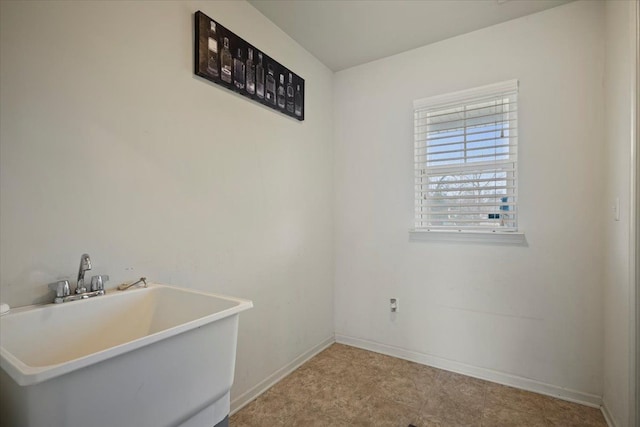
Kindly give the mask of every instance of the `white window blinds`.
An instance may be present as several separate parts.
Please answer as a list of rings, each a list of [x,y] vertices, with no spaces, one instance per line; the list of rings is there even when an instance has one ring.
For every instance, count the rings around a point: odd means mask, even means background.
[[[469,90],[414,101],[415,179],[415,230],[452,230],[517,231],[517,101],[518,81],[514,80]]]

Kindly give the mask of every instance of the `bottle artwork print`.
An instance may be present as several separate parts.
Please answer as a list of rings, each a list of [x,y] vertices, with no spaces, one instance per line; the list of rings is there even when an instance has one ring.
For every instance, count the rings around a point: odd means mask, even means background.
[[[237,35],[217,21],[212,19],[200,11],[193,14],[195,21],[194,72],[197,76],[233,92],[262,106],[300,121],[305,120],[305,80],[266,53]],[[224,103],[224,99],[214,94],[211,102]]]

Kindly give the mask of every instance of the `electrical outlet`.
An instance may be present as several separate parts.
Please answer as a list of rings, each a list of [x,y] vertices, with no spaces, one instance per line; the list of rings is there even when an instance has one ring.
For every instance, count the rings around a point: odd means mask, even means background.
[[[390,301],[390,311],[394,313],[399,311],[399,300],[396,298],[391,298]]]

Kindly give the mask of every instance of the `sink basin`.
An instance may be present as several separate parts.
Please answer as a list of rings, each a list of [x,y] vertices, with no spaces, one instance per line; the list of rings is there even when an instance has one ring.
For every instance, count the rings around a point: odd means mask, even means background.
[[[152,283],[148,288],[108,292],[105,296],[54,305],[25,307],[0,317],[0,418],[3,426],[135,426],[215,426],[224,421],[229,412],[229,391],[233,382],[239,313],[253,306],[250,301]]]

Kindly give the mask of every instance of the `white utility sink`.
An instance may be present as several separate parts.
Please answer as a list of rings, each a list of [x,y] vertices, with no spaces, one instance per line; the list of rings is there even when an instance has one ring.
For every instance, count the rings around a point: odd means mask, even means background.
[[[233,382],[239,313],[253,306],[250,301],[151,283],[148,288],[109,292],[105,295],[79,301],[21,308],[0,317],[0,424],[4,426],[57,427],[141,426],[158,427],[164,426],[213,427],[226,420],[229,410],[229,391]]]

